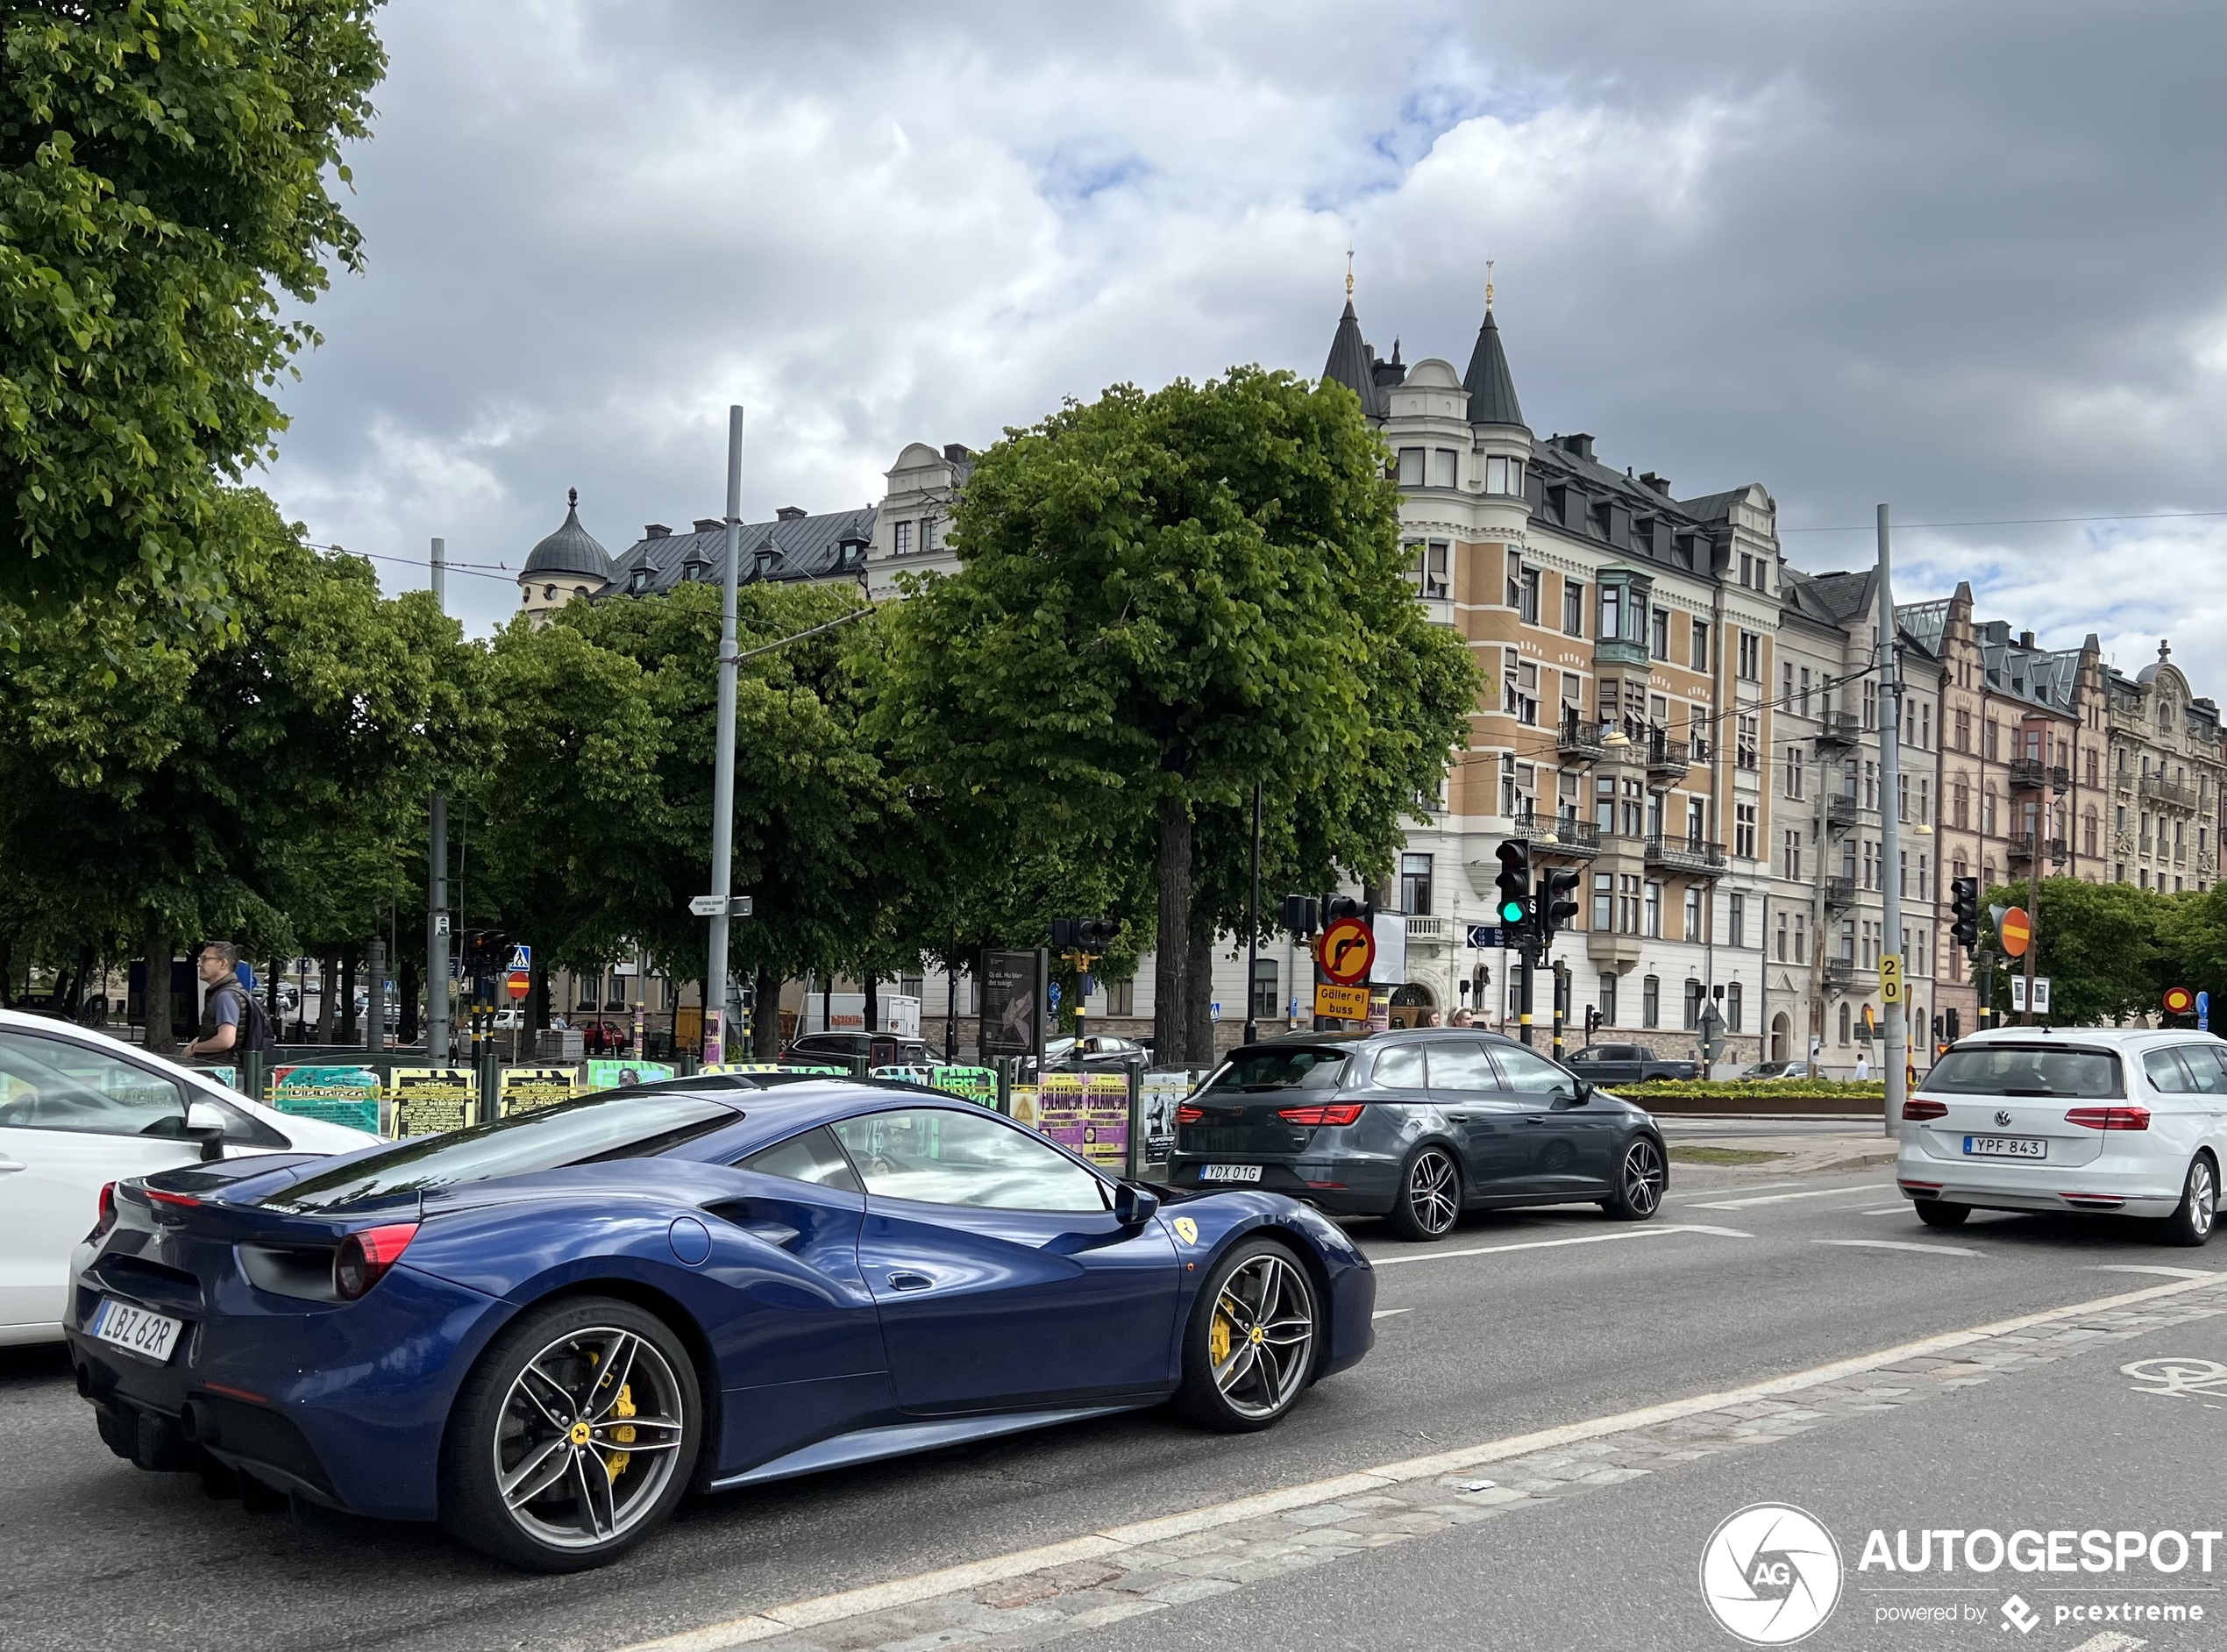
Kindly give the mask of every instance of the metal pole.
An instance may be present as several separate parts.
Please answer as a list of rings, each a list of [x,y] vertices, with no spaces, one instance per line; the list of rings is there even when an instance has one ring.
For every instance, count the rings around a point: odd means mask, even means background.
[[[1243,1036],[1247,1045],[1257,1041],[1256,1000],[1258,916],[1260,894],[1263,783],[1256,779],[1253,805],[1251,853],[1251,886],[1248,929],[1249,936],[1247,983],[1248,1008]]]
[[[1521,956],[1519,996],[1519,1025],[1520,1041],[1526,1046],[1532,1044],[1533,998],[1533,965],[1527,949]]]
[[[707,1065],[722,1065],[728,978],[735,743],[738,665],[736,628],[744,408],[730,404],[728,457],[722,632],[718,666],[716,739],[711,878],[711,892],[721,904],[711,918],[704,1012],[704,1060]]]
[[[1877,509],[1880,730],[1883,875],[1883,916],[1886,951],[1896,959],[1896,997],[1882,1005],[1885,1079],[1884,1135],[1897,1136],[1906,1088],[1908,1056],[1904,1003],[1907,988],[1901,949],[1902,879],[1898,823],[1901,808],[1898,754],[1901,711],[1898,675],[1897,630],[1891,589],[1891,558],[1889,506],[1882,502]]]
[[[374,933],[366,943],[367,1003],[368,1015],[365,1047],[375,1053],[383,1053],[385,1047],[384,1009],[387,969],[385,936]]]
[[[445,1065],[449,1058],[450,1025],[449,966],[450,922],[447,906],[447,798],[445,791],[436,790],[430,800],[425,1047],[429,1065]],[[430,583],[437,608],[445,613],[445,550],[443,538],[430,540]]]
[[[2034,830],[2029,834],[2030,865],[2030,888],[2027,914],[2029,936],[2023,964],[2026,989],[2026,1008],[2023,1014],[2021,1025],[2034,1025],[2034,982],[2038,953],[2038,923],[2042,829],[2047,815],[2049,795],[2045,768],[2039,801],[2035,804]]]

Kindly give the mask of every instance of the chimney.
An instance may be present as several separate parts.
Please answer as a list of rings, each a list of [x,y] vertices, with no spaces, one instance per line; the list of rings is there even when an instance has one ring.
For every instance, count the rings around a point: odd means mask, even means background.
[[[801,520],[809,514],[803,508],[792,505],[779,508],[776,514],[779,520],[785,522]]]
[[[1638,480],[1644,485],[1653,489],[1666,499],[1671,496],[1671,486],[1669,479],[1651,471],[1640,474]]]
[[[2021,647],[2029,651],[2037,649],[2037,635],[2032,630],[2025,630],[2019,634],[2019,640]]]
[[[1593,439],[1590,433],[1576,433],[1562,438],[1562,445],[1566,452],[1577,458],[1590,462],[1594,459]]]
[[[724,523],[723,519],[707,518],[698,518],[694,521],[694,531],[701,533],[723,530]]]
[[[973,458],[971,452],[964,444],[953,443],[945,445],[943,451],[946,460],[954,464],[964,463]]]
[[[644,534],[644,539],[658,539],[671,536],[671,530],[666,524],[652,523],[645,524]]]

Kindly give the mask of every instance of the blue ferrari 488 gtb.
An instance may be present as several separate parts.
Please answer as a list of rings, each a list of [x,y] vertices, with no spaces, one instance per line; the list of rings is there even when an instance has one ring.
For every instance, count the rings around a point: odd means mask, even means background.
[[[1253,1431],[1277,1422],[1314,1379],[1355,1364],[1371,1347],[1372,1271],[1338,1226],[1287,1197],[1248,1190],[1181,1194],[1112,1178],[1047,1139],[978,1106],[905,1086],[838,1080],[607,1092],[480,1127],[313,1161],[266,1156],[175,1171],[104,1189],[98,1225],[76,1255],[67,1328],[77,1380],[111,1449],[148,1469],[189,1469],[256,1503],[292,1493],[373,1517],[438,1520],[489,1555],[555,1571],[602,1564],[648,1536],[689,1490],[719,1491],[1168,1400],[1206,1428]]]

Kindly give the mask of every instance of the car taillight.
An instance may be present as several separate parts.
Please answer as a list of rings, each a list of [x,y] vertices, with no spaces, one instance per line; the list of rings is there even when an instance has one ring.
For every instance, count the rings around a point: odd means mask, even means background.
[[[1176,1115],[1177,1122],[1182,1124],[1196,1123],[1201,1121],[1204,1115],[1203,1109],[1196,1106],[1184,1105],[1178,1107]]]
[[[1279,1109],[1278,1116],[1286,1122],[1304,1126],[1345,1126],[1355,1122],[1362,1114],[1364,1104],[1357,1103],[1325,1104]]]
[[[1936,1100],[1912,1099],[1906,1101],[1903,1108],[1902,1118],[1906,1121],[1922,1121],[1944,1117],[1947,1110],[1946,1104]]]
[[[2138,1106],[2078,1107],[2068,1110],[2065,1116],[2066,1122],[2084,1128],[2101,1130],[2147,1131],[2151,1115],[2148,1108]]]
[[[366,1294],[393,1265],[410,1243],[420,1225],[415,1221],[379,1226],[348,1235],[340,1244],[334,1262],[334,1285],[337,1294],[344,1300],[355,1300]]]
[[[112,1181],[103,1184],[98,1196],[96,1224],[88,1236],[88,1242],[96,1241],[103,1237],[115,1227],[117,1218],[115,1192],[116,1184]]]
[[[202,1202],[197,1197],[147,1187],[141,1190],[150,1203],[181,1207],[198,1207]]]

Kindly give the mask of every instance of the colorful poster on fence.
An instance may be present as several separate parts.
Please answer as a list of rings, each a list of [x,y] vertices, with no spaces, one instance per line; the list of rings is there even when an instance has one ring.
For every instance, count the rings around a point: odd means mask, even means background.
[[[270,1104],[283,1113],[341,1124],[374,1133],[380,1129],[381,1084],[376,1070],[359,1065],[302,1065],[278,1066],[271,1075]]]
[[[872,1069],[869,1077],[913,1083],[933,1088],[985,1107],[994,1107],[996,1100],[996,1075],[992,1069],[976,1065],[888,1065]]]
[[[499,1100],[500,1115],[507,1117],[570,1100],[577,1092],[575,1069],[566,1067],[507,1068],[502,1074]]]
[[[391,1134],[398,1138],[442,1132],[464,1128],[473,1122],[476,1088],[475,1078],[468,1069],[452,1067],[397,1067],[389,1073],[388,1090]]]
[[[1126,1073],[1046,1073],[1040,1078],[1035,1129],[1110,1172],[1123,1174],[1127,1168],[1128,1130],[1128,1084]]]
[[[1179,1070],[1166,1072],[1149,1072],[1142,1075],[1140,1100],[1141,1127],[1147,1159],[1160,1160],[1167,1158],[1172,1151],[1177,1107],[1206,1074]]]
[[[582,1093],[591,1093],[669,1079],[675,1076],[675,1069],[670,1065],[625,1060],[597,1059],[586,1062]]]

